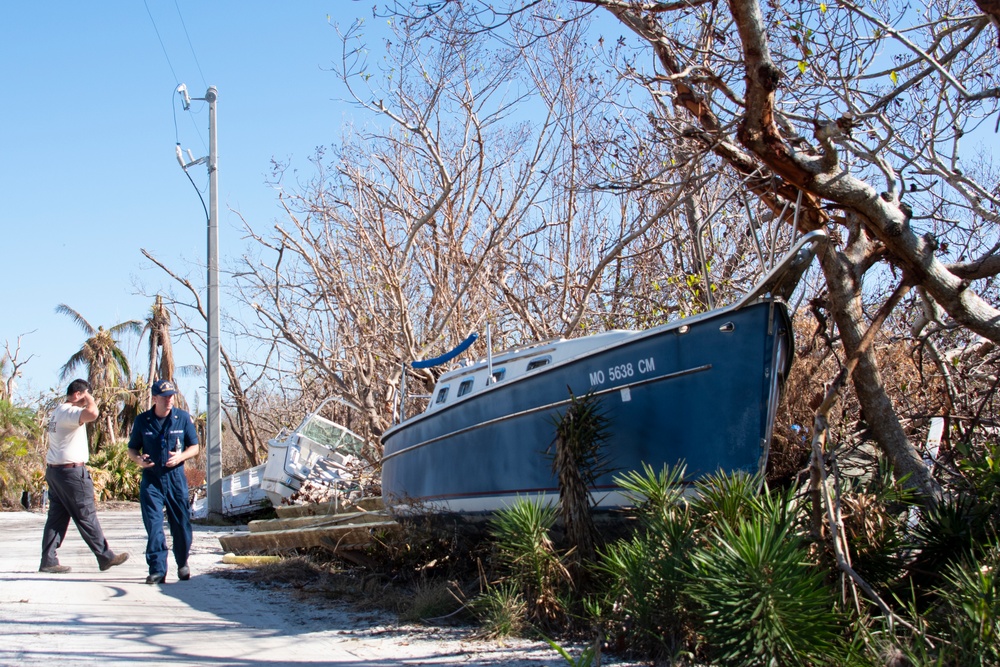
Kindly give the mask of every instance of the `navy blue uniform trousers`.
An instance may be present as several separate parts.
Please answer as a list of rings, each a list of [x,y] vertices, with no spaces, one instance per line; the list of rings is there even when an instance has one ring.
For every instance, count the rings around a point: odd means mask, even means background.
[[[192,541],[192,531],[188,509],[188,487],[183,465],[170,469],[156,468],[144,471],[140,488],[140,505],[143,522],[147,535],[146,558],[150,574],[166,574],[168,570],[168,552],[163,524],[165,515],[169,525],[175,562],[180,567],[186,565]]]

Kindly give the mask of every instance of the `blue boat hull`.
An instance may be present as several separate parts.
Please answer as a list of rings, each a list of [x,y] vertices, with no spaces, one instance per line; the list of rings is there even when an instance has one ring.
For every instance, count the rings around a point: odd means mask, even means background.
[[[685,461],[689,480],[717,471],[757,473],[766,463],[775,410],[793,350],[790,320],[783,303],[766,301],[652,329],[586,355],[491,386],[448,407],[411,418],[383,434],[382,492],[388,502],[458,512],[488,512],[504,506],[520,495],[558,497],[558,485],[545,452],[554,439],[555,424],[567,405],[570,390],[576,397],[592,392],[599,395],[602,409],[610,423],[605,452],[614,471],[598,478],[594,496],[602,507],[617,507],[625,502],[613,483],[614,475],[649,465],[655,469]]]

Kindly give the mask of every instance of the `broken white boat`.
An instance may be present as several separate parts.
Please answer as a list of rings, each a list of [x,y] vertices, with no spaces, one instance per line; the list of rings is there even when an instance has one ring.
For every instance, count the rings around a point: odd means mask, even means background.
[[[346,490],[355,483],[350,469],[357,462],[366,444],[365,440],[345,427],[321,416],[320,413],[329,402],[340,399],[331,398],[326,400],[313,412],[307,415],[297,427],[290,431],[284,428],[273,438],[268,441],[268,457],[266,462],[226,477],[222,478],[222,514],[229,517],[249,514],[269,506],[277,506],[288,503],[288,499],[300,489],[306,480],[335,489]],[[205,518],[207,514],[207,499],[203,489],[192,503],[193,518]]]

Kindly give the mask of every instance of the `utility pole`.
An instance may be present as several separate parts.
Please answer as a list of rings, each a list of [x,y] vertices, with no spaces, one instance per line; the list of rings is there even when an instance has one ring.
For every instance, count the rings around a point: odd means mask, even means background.
[[[209,515],[222,515],[221,439],[220,344],[218,220],[218,168],[216,106],[218,95],[216,87],[210,86],[205,97],[209,104],[209,216],[207,245],[208,257],[208,357],[207,371],[208,392],[206,428],[207,440],[206,462],[207,506]]]
[[[185,171],[193,165],[207,163],[209,175],[209,196],[207,236],[207,307],[208,311],[207,332],[208,343],[207,358],[207,372],[208,394],[206,422],[206,474],[207,508],[209,516],[222,514],[221,417],[219,282],[218,221],[218,170],[216,109],[218,94],[216,87],[210,85],[204,98],[192,98],[209,103],[209,153],[207,157],[194,160],[188,151],[189,162],[185,162],[180,146],[176,147],[178,160]],[[183,96],[185,110],[189,109],[191,99],[188,95],[186,86],[182,83],[176,91]]]

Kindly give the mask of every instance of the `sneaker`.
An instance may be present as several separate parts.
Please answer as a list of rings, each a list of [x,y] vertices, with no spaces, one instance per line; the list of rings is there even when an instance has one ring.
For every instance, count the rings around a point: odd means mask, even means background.
[[[99,565],[100,572],[106,571],[112,567],[122,564],[128,560],[129,556],[127,552],[116,554],[110,561],[108,561]]]
[[[55,564],[57,565],[43,566],[39,568],[39,572],[48,573],[66,573],[71,571],[71,567],[63,565]]]
[[[162,583],[164,581],[165,575],[163,574],[151,574],[146,578],[145,583],[150,585]]]
[[[178,573],[178,579],[184,581],[189,580],[191,575],[189,566],[185,564],[179,568]]]

